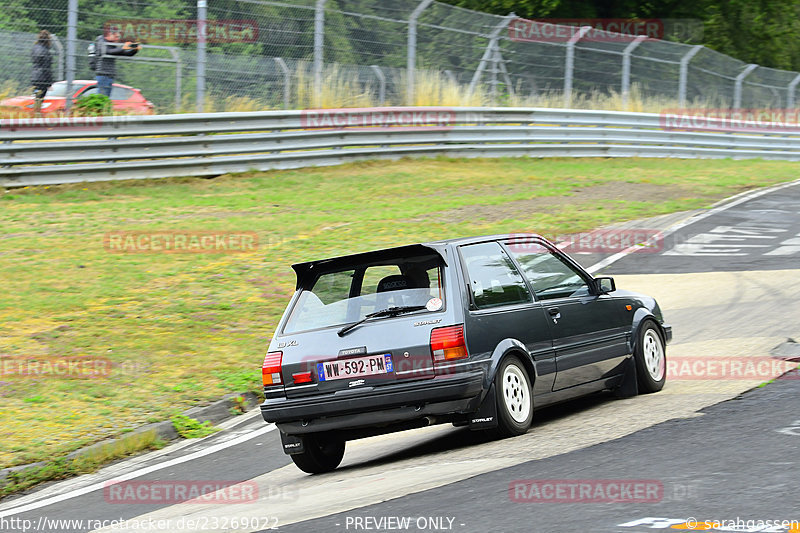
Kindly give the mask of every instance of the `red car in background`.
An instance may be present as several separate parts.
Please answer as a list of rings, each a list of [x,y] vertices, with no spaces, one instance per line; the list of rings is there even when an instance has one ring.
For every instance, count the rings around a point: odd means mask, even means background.
[[[154,113],[154,105],[144,97],[139,89],[120,84],[113,83],[110,97],[114,111],[119,112],[138,115]],[[48,90],[43,102],[41,110],[43,115],[63,114],[65,110],[65,98],[67,87],[67,81],[60,81],[54,83]],[[29,114],[33,113],[34,95],[18,96],[0,101],[0,110],[13,113]],[[97,84],[95,80],[74,80],[72,85],[74,98],[91,95],[98,93]]]

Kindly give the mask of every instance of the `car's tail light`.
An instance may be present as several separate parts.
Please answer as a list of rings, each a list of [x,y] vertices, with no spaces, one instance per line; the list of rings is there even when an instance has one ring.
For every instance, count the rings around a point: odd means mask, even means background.
[[[468,357],[468,353],[465,343],[462,325],[460,325],[436,328],[431,331],[430,345],[434,361],[437,362],[442,362],[460,359]]]
[[[293,380],[295,384],[311,383],[313,382],[312,375],[311,371],[296,373],[292,374]]]
[[[282,384],[281,375],[282,351],[272,352],[267,353],[262,366],[262,377],[264,386],[278,385]]]

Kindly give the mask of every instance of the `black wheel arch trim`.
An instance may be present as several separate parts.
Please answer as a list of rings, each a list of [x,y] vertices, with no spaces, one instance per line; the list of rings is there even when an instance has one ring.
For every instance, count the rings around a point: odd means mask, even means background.
[[[527,373],[530,382],[529,385],[532,390],[534,381],[538,378],[535,360],[522,342],[516,339],[508,338],[501,341],[495,348],[492,354],[490,363],[486,373],[486,389],[493,383],[497,372],[503,360],[509,356],[514,355],[520,359]]]
[[[652,322],[656,327],[660,335],[665,347],[672,336],[668,334],[667,330],[671,331],[671,327],[661,323],[654,314],[645,308],[639,308],[634,315],[631,331],[631,353],[634,353],[639,339],[639,335],[642,327],[646,322]]]

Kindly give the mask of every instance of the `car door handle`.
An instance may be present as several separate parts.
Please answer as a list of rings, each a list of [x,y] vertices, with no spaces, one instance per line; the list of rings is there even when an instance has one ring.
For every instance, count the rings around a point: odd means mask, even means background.
[[[554,308],[550,308],[549,307],[548,312],[551,316],[555,316],[560,315],[560,311],[559,308],[555,307]]]

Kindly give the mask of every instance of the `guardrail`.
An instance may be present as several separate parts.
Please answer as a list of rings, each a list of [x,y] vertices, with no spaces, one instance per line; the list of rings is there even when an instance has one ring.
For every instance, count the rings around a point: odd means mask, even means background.
[[[800,131],[763,128],[754,133],[738,131],[699,131],[664,128],[664,116],[655,114],[583,110],[522,108],[372,108],[310,111],[281,111],[90,118],[0,119],[0,186],[9,187],[107,180],[219,175],[232,172],[333,165],[355,160],[423,156],[482,157],[528,156],[533,157],[635,157],[800,159]]]

